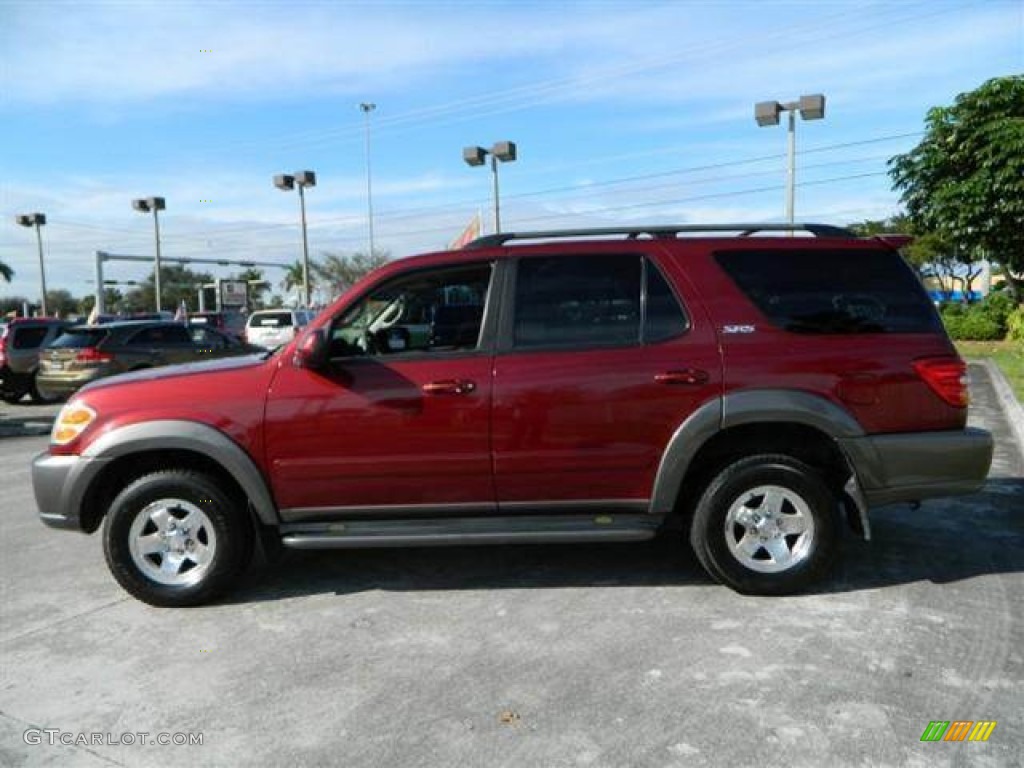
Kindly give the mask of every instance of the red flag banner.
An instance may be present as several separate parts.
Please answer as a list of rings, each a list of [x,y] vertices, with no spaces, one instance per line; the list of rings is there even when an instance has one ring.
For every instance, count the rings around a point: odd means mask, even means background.
[[[481,230],[481,217],[479,211],[471,220],[462,233],[449,244],[449,250],[455,250],[460,249],[480,236]]]

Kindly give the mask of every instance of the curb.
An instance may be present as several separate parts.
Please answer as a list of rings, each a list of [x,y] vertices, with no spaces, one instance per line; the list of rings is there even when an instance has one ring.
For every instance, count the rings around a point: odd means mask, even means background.
[[[984,367],[988,374],[1011,432],[1016,441],[1019,452],[1024,456],[1024,408],[1018,400],[1000,368],[992,360],[985,358],[970,360]]]

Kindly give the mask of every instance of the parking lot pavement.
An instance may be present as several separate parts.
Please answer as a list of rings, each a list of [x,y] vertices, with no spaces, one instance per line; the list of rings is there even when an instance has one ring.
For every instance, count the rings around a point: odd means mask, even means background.
[[[974,376],[972,422],[995,431],[998,451],[989,483],[975,496],[877,510],[870,544],[847,537],[846,556],[829,582],[813,594],[775,599],[743,597],[709,582],[691,556],[669,537],[649,544],[290,553],[278,564],[252,573],[241,589],[219,605],[183,610],[154,609],[125,596],[105,570],[99,538],[45,529],[36,519],[28,475],[28,458],[46,445],[42,436],[0,440],[0,500],[0,766],[256,765],[433,766],[1020,766],[1024,740],[1024,465],[983,374]],[[923,731],[932,720],[997,721],[986,743],[921,742]],[[149,738],[202,739],[202,745],[141,745],[141,731]]]
[[[49,433],[53,421],[61,407],[61,403],[42,405],[36,405],[29,402],[27,398],[21,402],[14,404],[0,402],[0,438],[36,435],[45,435]]]

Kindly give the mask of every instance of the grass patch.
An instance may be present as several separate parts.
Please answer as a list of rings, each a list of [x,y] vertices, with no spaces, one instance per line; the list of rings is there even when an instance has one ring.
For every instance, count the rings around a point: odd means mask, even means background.
[[[1024,403],[1024,343],[1017,341],[957,341],[956,346],[962,356],[966,358],[990,358],[997,364],[1006,377],[1018,400]]]

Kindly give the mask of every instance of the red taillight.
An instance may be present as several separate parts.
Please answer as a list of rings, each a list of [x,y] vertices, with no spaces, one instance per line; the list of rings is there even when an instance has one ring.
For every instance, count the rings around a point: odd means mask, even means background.
[[[115,357],[111,354],[105,353],[100,351],[94,347],[89,347],[80,349],[75,358],[76,362],[87,363],[102,363],[111,362]]]
[[[966,407],[969,401],[966,364],[957,357],[936,357],[919,359],[913,362],[914,369],[930,388],[945,402],[955,407]]]
[[[6,363],[6,334],[1,336],[0,337],[0,367]]]

